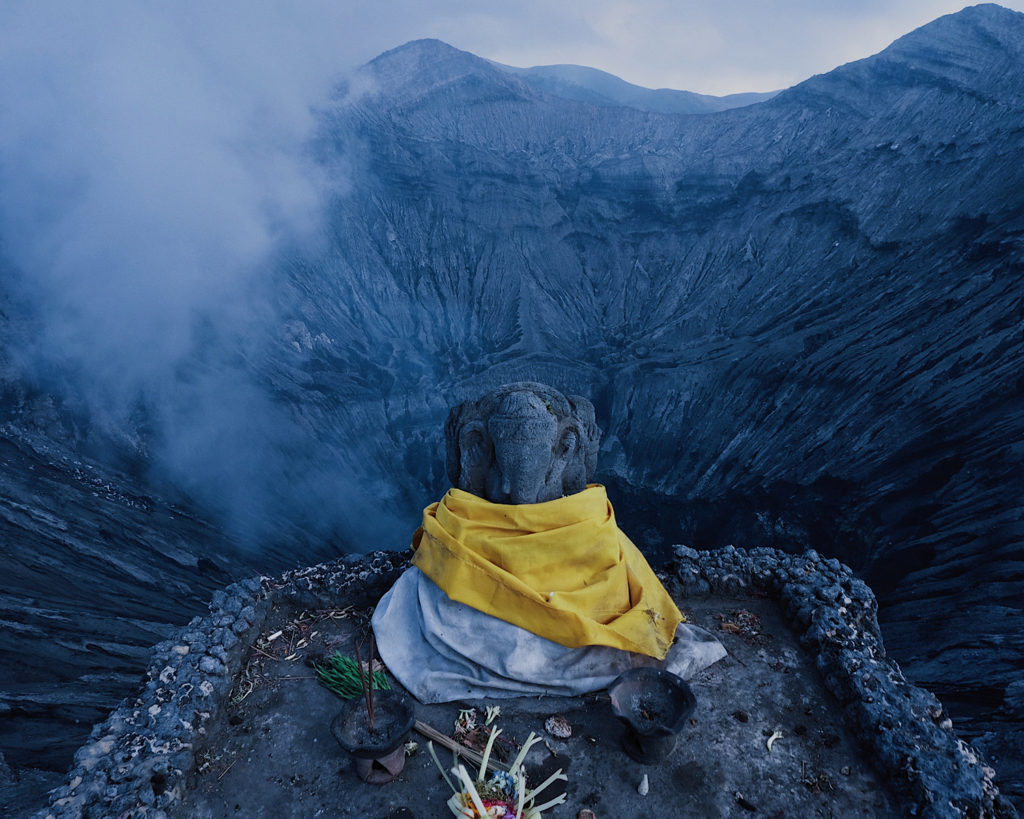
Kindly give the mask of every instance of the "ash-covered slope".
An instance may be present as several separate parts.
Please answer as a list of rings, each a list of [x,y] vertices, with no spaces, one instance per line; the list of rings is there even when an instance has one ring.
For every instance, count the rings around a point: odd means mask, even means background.
[[[195,614],[205,613],[210,594],[244,570],[244,563],[225,551],[226,537],[181,509],[139,492],[135,483],[42,436],[5,424],[0,428],[0,553],[4,558],[0,592],[0,748],[11,765],[61,771],[90,730],[138,682],[153,645]]]
[[[601,476],[618,492],[620,515],[641,541],[674,540],[706,546],[728,543],[816,546],[853,564],[878,589],[888,644],[912,676],[952,701],[969,731],[983,731],[1001,714],[1003,691],[1022,666],[1022,375],[1024,180],[1024,15],[979,5],[915,31],[880,54],[812,79],[757,105],[703,116],[666,115],[558,99],[484,61],[431,40],[411,43],[368,64],[374,91],[328,115],[320,148],[326,161],[342,155],[355,171],[353,190],[333,204],[330,253],[293,274],[293,285],[307,297],[295,326],[322,346],[298,344],[281,362],[300,410],[313,426],[342,431],[337,453],[390,486],[399,512],[443,489],[437,429],[449,403],[509,379],[534,377],[593,397],[606,430]]]
[[[12,295],[13,271],[2,269],[0,281],[0,667],[0,807],[6,798],[38,799],[47,776],[27,768],[61,774],[94,725],[138,684],[153,645],[193,616],[206,612],[211,593],[239,576],[253,573],[253,563],[222,530],[198,518],[186,504],[168,502],[146,485],[142,476],[117,469],[88,455],[103,444],[89,428],[89,420],[60,389],[46,390],[47,374],[33,370],[25,339],[36,333],[37,318],[31,305]],[[6,781],[7,765],[14,769],[14,785]],[[139,430],[125,430],[126,438]]]

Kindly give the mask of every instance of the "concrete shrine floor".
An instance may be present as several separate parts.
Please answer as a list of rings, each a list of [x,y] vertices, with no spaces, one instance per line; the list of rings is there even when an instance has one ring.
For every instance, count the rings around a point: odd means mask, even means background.
[[[607,692],[579,697],[538,697],[417,706],[417,718],[445,734],[451,734],[461,708],[501,706],[495,724],[521,744],[532,730],[547,739],[526,757],[534,785],[560,766],[568,774],[567,803],[544,814],[569,818],[588,807],[599,819],[636,814],[673,816],[865,817],[898,815],[887,789],[846,728],[839,707],[773,601],[763,595],[713,596],[679,602],[689,621],[716,633],[730,654],[690,681],[698,703],[672,754],[662,762],[648,766],[632,761],[619,746],[624,729],[612,714]],[[215,817],[438,817],[450,815],[444,803],[452,794],[427,752],[425,736],[411,735],[419,746],[396,781],[383,785],[366,784],[357,777],[351,760],[330,734],[330,722],[339,709],[339,698],[319,684],[307,660],[338,650],[351,654],[353,639],[363,639],[368,609],[302,611],[283,605],[269,613],[247,664],[240,675],[224,717],[209,728],[209,743],[188,790],[172,817],[207,819]],[[562,714],[573,730],[570,739],[557,739],[545,730],[546,718]],[[452,752],[436,746],[441,762],[451,763]],[[649,794],[637,794],[643,776],[648,775]]]

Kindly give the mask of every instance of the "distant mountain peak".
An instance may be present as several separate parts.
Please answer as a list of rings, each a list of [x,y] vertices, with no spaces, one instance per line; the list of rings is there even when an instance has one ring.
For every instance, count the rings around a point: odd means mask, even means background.
[[[412,74],[425,75],[426,79],[443,75],[457,74],[469,69],[487,69],[490,64],[485,60],[469,52],[458,49],[438,39],[421,39],[411,41],[383,53],[369,62],[366,66],[378,74],[395,77]]]
[[[813,77],[793,87],[779,97],[780,101],[791,99],[807,100],[816,97],[824,104],[839,100],[856,105],[856,100],[876,95],[885,87],[900,89],[935,87],[960,90],[979,98],[1008,101],[1024,99],[1024,14],[990,3],[968,7],[930,22],[901,37],[877,54],[839,67],[830,72]]]
[[[919,48],[926,47],[936,51],[950,49],[969,58],[969,49],[991,50],[994,45],[1019,53],[1024,45],[1024,14],[992,3],[966,7],[958,12],[945,15],[914,30],[893,42],[882,54],[899,55],[908,53],[912,56]]]
[[[433,38],[422,38],[407,42],[383,53],[370,62],[392,59],[399,57],[413,57],[417,58],[444,57],[453,58],[462,55],[474,56],[469,52],[463,51],[439,39]]]
[[[1020,12],[1005,7],[995,3],[983,3],[966,7],[958,12],[938,18],[938,20],[949,18],[960,18],[964,20],[986,20],[990,22],[1004,25],[1014,20],[1019,21],[1024,15]]]
[[[469,75],[474,75],[490,79],[500,84],[506,83],[508,78],[488,61],[469,52],[458,49],[438,39],[418,39],[383,53],[366,64],[363,70],[371,76],[381,92],[389,96],[409,102],[439,88],[450,85]]]

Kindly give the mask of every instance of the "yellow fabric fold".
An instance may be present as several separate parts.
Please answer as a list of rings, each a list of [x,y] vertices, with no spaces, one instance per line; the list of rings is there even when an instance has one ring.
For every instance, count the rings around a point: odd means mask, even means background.
[[[567,647],[605,645],[664,659],[683,617],[639,550],[617,526],[604,486],[593,484],[580,493],[543,503],[518,505],[495,504],[459,489],[451,489],[440,502],[425,508],[422,527],[413,538],[413,563],[453,599]]]

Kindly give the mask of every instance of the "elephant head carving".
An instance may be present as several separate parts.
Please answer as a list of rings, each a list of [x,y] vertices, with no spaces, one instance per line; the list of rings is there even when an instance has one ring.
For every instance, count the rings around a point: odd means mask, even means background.
[[[581,491],[594,475],[600,437],[593,406],[587,399],[577,396],[566,396],[546,385],[530,382],[519,382],[501,387],[474,401],[467,401],[452,409],[445,427],[448,476],[454,486],[496,503],[524,504],[544,502]]]

